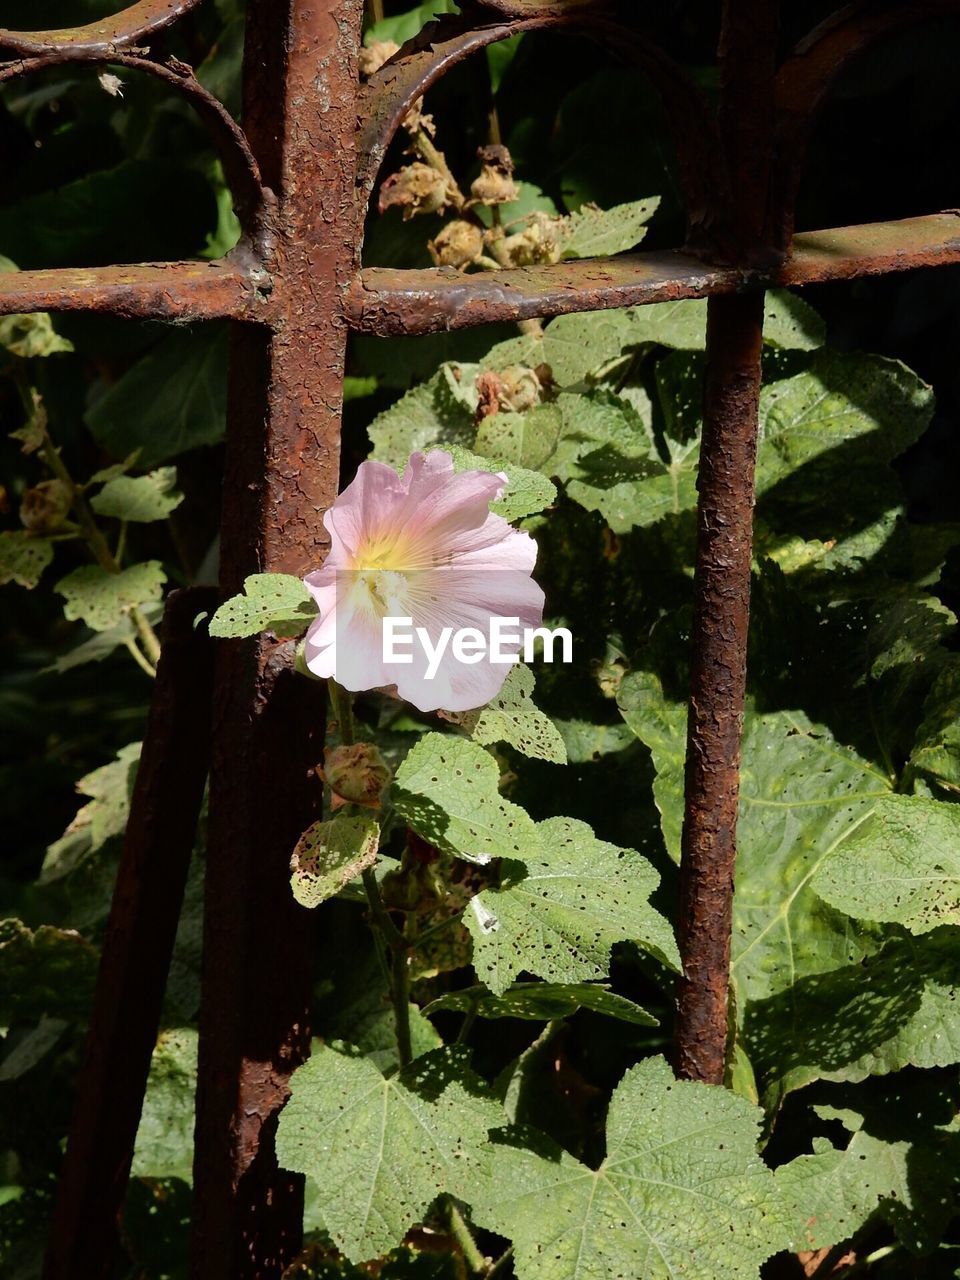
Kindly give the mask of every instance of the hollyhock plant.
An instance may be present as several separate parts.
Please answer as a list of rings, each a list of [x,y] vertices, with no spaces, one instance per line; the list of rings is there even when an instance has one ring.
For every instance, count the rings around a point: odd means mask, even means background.
[[[381,461],[363,461],[353,481],[323,517],[332,545],[323,567],[303,579],[321,612],[306,636],[305,657],[309,670],[354,691],[391,686],[421,711],[466,711],[482,706],[500,693],[511,664],[494,662],[490,653],[458,658],[449,635],[471,627],[486,637],[493,619],[510,619],[509,631],[518,635],[542,621],[544,594],[531,577],[538,549],[534,539],[488,509],[506,488],[507,476],[474,469],[455,473],[451,455],[441,450],[412,454],[402,476]],[[409,619],[406,645],[396,644],[393,660],[383,641],[385,618]],[[411,634],[430,638],[418,644]],[[440,655],[443,632],[448,640]]]

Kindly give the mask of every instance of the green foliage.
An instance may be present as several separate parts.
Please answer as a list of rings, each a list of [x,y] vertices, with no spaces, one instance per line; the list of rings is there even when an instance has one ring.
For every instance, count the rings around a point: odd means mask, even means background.
[[[68,620],[81,620],[94,631],[106,631],[119,625],[131,609],[160,599],[166,575],[159,561],[148,561],[113,574],[98,565],[85,566],[73,571],[56,584],[56,591],[65,597],[64,614]]]
[[[130,743],[118,752],[115,760],[94,770],[76,783],[77,793],[90,799],[77,813],[62,836],[48,847],[41,870],[40,883],[49,883],[66,875],[92,854],[96,853],[111,839],[122,834],[126,826],[141,744]]]
[[[268,628],[290,636],[299,634],[316,615],[316,608],[301,579],[281,574],[256,574],[245,578],[243,595],[233,597],[219,607],[209,624],[209,633],[215,637],[248,637]]]
[[[660,877],[637,853],[600,841],[584,823],[568,818],[552,818],[538,824],[539,856],[528,847],[521,862],[507,861],[502,865],[500,887],[485,890],[473,899],[465,918],[474,940],[474,965],[479,976],[496,995],[502,995],[519,972],[525,970],[555,983],[571,983],[607,976],[611,946],[629,938],[668,965],[679,968],[679,958],[670,926],[647,902]]]
[[[713,1280],[716,1275],[754,1277],[762,1260],[790,1243],[773,1177],[756,1152],[762,1113],[734,1095],[698,1084],[677,1082],[665,1061],[652,1057],[629,1071],[612,1097],[607,1120],[605,1159],[596,1170],[580,1163],[552,1144],[525,1141],[527,1135],[506,1133],[489,1145],[489,1177],[472,1203],[478,1221],[515,1241],[518,1280],[604,1280],[612,1276],[662,1280],[680,1276]]]
[[[369,817],[350,817],[340,814],[327,821],[317,821],[303,833],[293,852],[291,860],[293,894],[302,906],[314,907],[334,895],[376,861],[380,835],[378,823]]]
[[[400,1244],[407,1230],[423,1217],[431,1202],[443,1192],[468,1200],[482,1168],[480,1150],[489,1130],[503,1121],[502,1111],[465,1069],[463,1056],[454,1050],[439,1050],[418,1059],[409,1069],[387,1079],[371,1062],[324,1046],[291,1079],[291,1097],[282,1114],[276,1143],[281,1166],[308,1174],[317,1186],[317,1208],[327,1231],[347,1257],[356,1262],[381,1255]]]
[[[176,468],[164,467],[145,475],[134,477],[122,475],[108,479],[101,490],[91,499],[91,507],[97,514],[127,521],[148,522],[164,519],[183,501],[183,494],[176,489]]]
[[[162,1032],[153,1053],[131,1170],[132,1176],[155,1179],[178,1178],[188,1183],[192,1181],[193,1136],[198,1036],[193,1028],[178,1028]]]
[[[656,211],[660,201],[657,197],[648,200],[632,202],[604,210],[594,206],[584,205],[569,217],[562,230],[560,255],[564,258],[585,258],[620,253],[634,248],[642,239],[646,232],[646,224]]]
[[[512,667],[500,692],[487,706],[474,711],[461,713],[446,713],[446,718],[462,726],[473,740],[483,746],[504,742],[528,756],[554,763],[566,763],[566,749],[563,738],[555,724],[531,701],[536,679],[531,670],[521,662]]]
[[[42,925],[33,931],[19,919],[9,918],[0,921],[0,1020],[6,1025],[16,1020],[34,1021],[42,1016],[71,1017],[84,1016],[88,1009],[97,967],[97,952],[78,932]]]
[[[25,530],[0,532],[0,586],[13,582],[29,589],[36,587],[44,571],[53,560],[54,548],[50,539],[35,535]]]
[[[178,330],[166,337],[98,397],[86,413],[85,421],[96,441],[115,457],[122,457],[138,448],[140,466],[153,467],[196,447],[220,442],[225,432],[226,398],[227,332],[220,325],[209,324],[194,332]]]
[[[902,924],[915,934],[924,934],[944,924],[960,925],[960,808],[919,796],[892,795],[879,800],[871,815],[832,852],[813,877],[812,887],[826,901],[853,918]]]
[[[539,846],[539,838],[532,819],[521,809],[498,794],[498,770],[494,758],[481,747],[463,739],[428,732],[410,750],[396,775],[395,806],[404,819],[425,839],[444,851],[481,864],[495,857],[519,858]]]
[[[534,1021],[549,1021],[567,1016],[581,1009],[587,1009],[624,1021],[646,1026],[657,1024],[657,1020],[636,1004],[610,991],[607,985],[586,983],[572,984],[537,982],[514,983],[498,996],[482,985],[450,993],[431,1002],[423,1011],[428,1015],[444,1010],[451,1010],[469,1013],[475,1008],[480,1017],[491,1019],[510,1017]]]

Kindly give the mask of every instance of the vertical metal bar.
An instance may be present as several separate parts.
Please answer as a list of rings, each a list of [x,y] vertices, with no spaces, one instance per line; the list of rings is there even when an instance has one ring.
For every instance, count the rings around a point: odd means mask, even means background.
[[[677,1071],[683,1077],[719,1084],[723,1082],[727,1033],[727,1010],[741,738],[745,689],[755,471],[764,295],[759,292],[711,299],[708,305],[707,360],[700,467],[693,639],[680,890],[680,946],[684,969],[678,992]],[[771,261],[769,192],[772,163],[772,110],[778,16],[777,0],[726,0],[720,42],[721,97],[720,124],[729,171],[732,208],[727,213],[744,266]]]
[[[213,675],[213,645],[203,630],[193,630],[197,612],[215,607],[214,593],[206,589],[190,589],[170,595],[164,616],[162,650],[98,974],[85,1051],[43,1272],[45,1280],[105,1280],[114,1274],[118,1215],[122,1206],[195,835],[209,763],[210,711]]]
[[[254,642],[223,642],[218,660],[205,918],[195,1161],[194,1232],[190,1273],[198,1280],[263,1280],[279,1276],[300,1250],[302,1223],[302,1178],[277,1169],[272,1140],[290,1075],[308,1053],[311,975],[310,915],[294,902],[289,884],[289,856],[299,834],[318,814],[322,791],[313,772],[321,756],[324,721],[323,691],[292,672],[293,647],[264,638]],[[327,545],[321,515],[336,497],[346,329],[341,298],[358,260],[363,211],[356,198],[357,60],[363,0],[251,0],[247,12],[244,125],[264,176],[278,196],[272,271],[280,321],[273,331],[238,325],[233,335],[221,579],[223,592],[237,592],[246,574],[264,570],[300,574],[319,565]]]

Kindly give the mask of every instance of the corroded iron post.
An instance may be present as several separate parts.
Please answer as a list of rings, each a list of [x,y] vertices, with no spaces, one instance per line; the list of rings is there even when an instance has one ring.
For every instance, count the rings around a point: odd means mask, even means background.
[[[679,942],[684,971],[678,987],[677,1066],[680,1076],[716,1084],[723,1082],[727,1033],[727,1010],[741,741],[745,692],[755,474],[764,298],[762,290],[709,299],[703,429],[700,455],[697,542],[680,891]],[[727,167],[726,207],[716,210],[717,221],[735,247],[737,261],[744,266],[766,266],[777,260],[771,249],[770,195],[773,161],[773,109],[778,0],[726,0],[719,52],[721,79],[720,127]]]
[[[310,914],[295,903],[289,885],[289,856],[302,830],[319,815],[322,792],[313,770],[322,757],[323,689],[293,675],[293,647],[266,638],[222,644],[217,680],[204,938],[204,970],[196,1128],[194,1237],[191,1267],[196,1280],[278,1277],[300,1250],[303,1198],[301,1177],[277,1169],[272,1138],[290,1074],[308,1053],[311,956]],[[256,0],[248,7],[244,126],[266,182],[277,194],[276,210],[265,244],[276,318],[270,328],[236,325],[232,343],[228,454],[224,490],[221,590],[236,593],[246,575],[263,570],[299,574],[319,564],[326,546],[321,516],[337,495],[341,401],[346,332],[340,297],[356,267],[361,230],[355,188],[357,62],[362,0],[315,0],[312,4]]]

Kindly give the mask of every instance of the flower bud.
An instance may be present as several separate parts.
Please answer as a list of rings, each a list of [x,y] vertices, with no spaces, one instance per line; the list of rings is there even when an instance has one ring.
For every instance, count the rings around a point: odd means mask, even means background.
[[[556,263],[560,260],[561,252],[558,235],[558,231],[563,219],[551,217],[538,211],[531,215],[528,224],[524,230],[506,238],[503,245],[513,266],[525,266]]]
[[[372,808],[380,808],[382,794],[392,781],[392,773],[375,745],[367,741],[335,748],[325,753],[324,768],[320,774],[341,801]]]
[[[416,215],[442,211],[450,201],[446,178],[431,166],[420,162],[414,162],[387,178],[380,187],[379,207],[380,214],[393,205],[402,209],[404,221]]]
[[[41,483],[25,491],[20,505],[20,519],[25,528],[33,533],[44,534],[53,532],[62,526],[71,508],[72,496],[70,486],[60,480],[52,479]]]
[[[457,219],[448,223],[434,240],[428,242],[428,249],[436,265],[453,267],[462,269],[475,262],[483,252],[483,234],[481,228],[464,220]]]
[[[471,195],[474,202],[489,206],[498,205],[515,201],[518,197],[518,189],[512,177],[514,166],[512,158],[507,148],[501,145],[491,145],[480,148],[478,155],[481,162],[481,172],[471,185]]]
[[[375,41],[360,50],[358,57],[358,64],[361,77],[368,78],[372,75],[395,54],[399,51],[400,46],[394,41]]]

